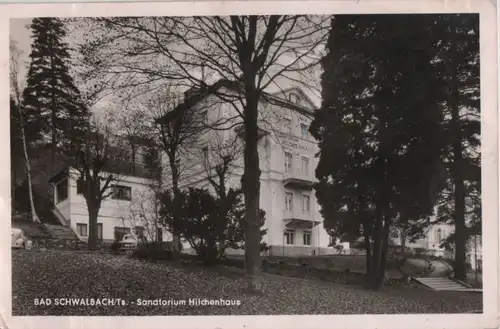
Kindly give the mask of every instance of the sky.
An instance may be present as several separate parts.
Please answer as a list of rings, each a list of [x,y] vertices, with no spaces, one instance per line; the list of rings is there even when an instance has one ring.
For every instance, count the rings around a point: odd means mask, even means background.
[[[21,18],[23,19],[11,19],[10,24],[10,40],[15,41],[17,48],[22,52],[21,55],[20,64],[24,63],[27,65],[20,65],[20,76],[25,76],[27,73],[27,67],[29,63],[29,55],[31,48],[31,33],[29,29],[25,26],[31,23],[31,19]]]
[[[20,80],[24,80],[28,70],[29,62],[29,56],[31,49],[31,32],[28,25],[31,23],[31,18],[17,18],[15,19],[11,19],[10,24],[10,40],[15,42],[16,46],[21,53],[19,61],[20,66],[19,71]],[[309,90],[303,90],[311,99],[314,104],[319,108],[321,101],[318,92]],[[95,109],[92,110],[97,113],[104,113],[109,106],[109,103],[102,103],[97,105]],[[280,90],[276,87],[272,88],[267,91],[272,92],[276,92]],[[320,73],[320,69],[318,68],[317,76],[319,82]],[[285,89],[289,86],[281,86]],[[67,40],[70,44],[71,47],[71,41]],[[290,85],[291,88],[294,85]]]

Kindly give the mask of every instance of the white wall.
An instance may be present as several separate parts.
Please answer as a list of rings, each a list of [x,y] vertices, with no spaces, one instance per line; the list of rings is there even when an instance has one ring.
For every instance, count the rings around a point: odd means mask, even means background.
[[[287,177],[285,173],[284,156],[285,150],[293,153],[293,175],[298,178],[305,178],[315,181],[314,171],[318,161],[314,156],[317,151],[317,144],[309,133],[305,139],[301,135],[300,123],[310,124],[311,119],[294,110],[261,102],[259,112],[260,117],[259,126],[270,134],[259,140],[259,161],[261,172],[261,184],[260,205],[262,209],[266,211],[266,219],[265,228],[269,229],[263,240],[270,245],[282,245],[286,222],[283,217],[285,209],[285,188],[282,181]],[[212,147],[222,141],[235,141],[234,129],[219,132],[210,131],[200,136],[198,144],[193,156],[189,156],[182,159],[181,164],[185,169],[181,178],[181,187],[193,186],[202,187],[207,187],[206,172],[201,162],[202,156],[201,147],[209,146],[210,153],[209,158],[213,160]],[[295,199],[294,206],[297,212],[301,211],[301,193],[310,195],[310,218],[321,222],[312,229],[311,247],[327,247],[329,243],[329,237],[323,227],[321,214],[314,195],[314,191],[294,190]],[[232,105],[218,103],[211,108],[209,117],[210,123],[231,118],[226,124],[229,126],[241,121]],[[242,154],[235,161],[230,186],[240,185],[240,181],[243,170],[243,158]],[[301,156],[306,156],[309,160],[309,169],[306,175],[302,174],[301,161]],[[292,134],[288,136],[283,124],[283,118],[291,119]],[[301,246],[303,242],[302,229],[296,229],[295,244]],[[199,107],[204,109],[210,101],[209,99]],[[242,153],[242,140],[236,140],[240,145]]]
[[[118,180],[113,182],[112,184],[122,185],[131,187],[132,197],[130,201],[124,200],[117,200],[110,197],[103,200],[99,212],[98,223],[102,224],[104,240],[114,240],[114,227],[128,227],[141,226],[145,227],[145,236],[155,237],[154,220],[154,214],[150,196],[152,192],[149,186],[149,180],[143,178],[128,176],[119,176]],[[69,176],[69,191],[67,200],[56,205],[57,207],[71,223],[72,228],[77,232],[77,224],[87,224],[87,233],[88,231],[88,211],[86,201],[82,194],[77,194],[77,186],[76,179],[79,175],[72,169]],[[170,240],[170,235],[164,229],[163,236],[163,240],[166,241]],[[141,212],[145,214],[147,220],[142,220],[138,215]]]

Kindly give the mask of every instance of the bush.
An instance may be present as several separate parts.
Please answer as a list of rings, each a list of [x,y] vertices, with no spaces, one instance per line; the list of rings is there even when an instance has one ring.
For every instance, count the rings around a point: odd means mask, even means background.
[[[118,252],[119,251],[121,246],[119,242],[120,241],[115,240],[110,246],[110,250],[114,252]]]
[[[172,251],[173,243],[173,241],[168,241],[164,242],[158,243],[162,245],[164,249]],[[183,246],[182,242],[179,241],[178,246],[178,250],[181,251],[183,250]]]
[[[160,213],[162,217],[162,221],[169,226],[174,227],[196,252],[201,261],[208,266],[216,265],[224,255],[227,248],[240,249],[244,248],[243,222],[244,212],[243,194],[241,189],[227,189],[223,198],[219,195],[215,196],[205,189],[188,188],[190,189],[177,193],[173,196],[169,193],[163,194]],[[260,226],[264,226],[265,212],[260,210]],[[261,230],[261,239],[267,230]],[[265,250],[266,245],[261,245],[261,251]]]
[[[166,249],[162,244],[154,242],[149,242],[147,243],[140,243],[136,249],[132,253],[131,257],[139,259],[154,260],[172,260],[173,258],[171,249]]]
[[[219,260],[219,264],[222,265],[230,267],[240,268],[244,268],[244,261],[245,260],[241,259],[223,258]]]
[[[422,256],[426,254],[426,249],[424,248],[414,248],[415,254],[417,256]]]

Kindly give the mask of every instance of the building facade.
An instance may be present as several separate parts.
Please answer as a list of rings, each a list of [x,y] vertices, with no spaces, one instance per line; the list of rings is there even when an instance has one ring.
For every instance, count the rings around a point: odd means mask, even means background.
[[[98,216],[98,239],[107,242],[119,241],[126,234],[130,233],[145,237],[150,242],[157,238],[161,241],[169,241],[172,236],[163,228],[158,226],[155,216],[153,191],[151,185],[153,180],[136,176],[116,175],[116,180],[112,181],[109,190],[109,196],[103,199]],[[81,185],[78,181],[79,175],[75,169],[68,168],[54,176],[50,181],[53,188],[53,197],[56,216],[74,231],[81,240],[88,240],[89,230],[89,219],[86,201],[82,193]]]
[[[454,256],[453,244],[451,244],[451,248],[444,248],[443,244],[454,232],[454,226],[447,224],[436,224],[427,228],[424,233],[424,237],[413,242],[407,242],[406,247],[416,250],[417,249],[424,251],[428,254],[453,260]],[[467,242],[466,257],[466,261],[472,271],[476,269],[481,270],[482,268],[482,241],[481,236],[472,235]],[[401,245],[400,241],[396,240],[394,245]]]
[[[315,155],[318,150],[317,143],[309,132],[309,126],[315,109],[313,104],[300,89],[291,89],[275,94],[269,94],[264,97],[259,105],[259,161],[261,173],[260,182],[260,207],[267,213],[264,228],[268,230],[263,239],[270,248],[268,255],[314,255],[335,253],[336,249],[331,246],[330,238],[323,226],[321,216],[313,187],[317,162]],[[181,159],[181,165],[189,164],[189,170],[185,170],[181,178],[181,186],[209,187],[206,174],[216,165],[221,148],[231,145],[232,151],[239,154],[232,164],[231,174],[228,180],[232,186],[240,185],[243,169],[242,150],[243,146],[241,118],[233,104],[221,102],[214,96],[208,96],[198,98],[197,102],[190,105],[203,113],[208,126],[221,122],[231,128],[223,129],[220,125],[217,131],[209,130],[200,136],[196,147],[200,152],[191,152],[194,156],[188,159]],[[223,92],[230,93],[231,89]]]

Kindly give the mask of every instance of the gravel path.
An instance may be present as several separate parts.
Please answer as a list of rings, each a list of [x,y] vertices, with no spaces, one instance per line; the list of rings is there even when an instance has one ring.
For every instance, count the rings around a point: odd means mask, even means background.
[[[206,270],[194,267],[185,268],[165,263],[152,263],[109,254],[95,254],[65,251],[14,251],[12,256],[13,266],[13,315],[194,315],[199,314],[214,315],[231,314],[235,315],[260,314],[357,314],[462,313],[482,309],[482,294],[439,292],[410,288],[387,288],[378,292],[365,290],[359,287],[264,274],[264,295],[249,295],[244,293],[244,280],[239,274],[217,269]],[[126,305],[102,306],[57,306],[55,298],[120,298]],[[218,306],[189,305],[189,300],[194,298],[229,301],[240,305]],[[161,299],[170,305],[159,306],[139,305],[138,299],[150,300]],[[35,306],[34,298],[51,298],[52,306]],[[180,302],[185,301],[187,305],[173,305]]]

